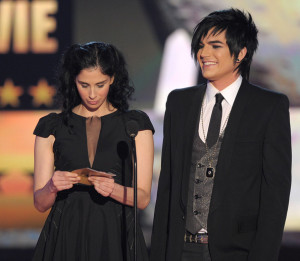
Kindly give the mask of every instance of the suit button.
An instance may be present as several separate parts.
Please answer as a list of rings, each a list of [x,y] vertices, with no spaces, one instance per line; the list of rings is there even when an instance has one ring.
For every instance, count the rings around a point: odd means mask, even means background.
[[[183,221],[185,218],[184,214],[182,217]]]
[[[200,213],[196,210],[192,213],[194,213],[194,215],[198,215]]]
[[[200,163],[197,163],[197,168],[200,168],[204,166]]]

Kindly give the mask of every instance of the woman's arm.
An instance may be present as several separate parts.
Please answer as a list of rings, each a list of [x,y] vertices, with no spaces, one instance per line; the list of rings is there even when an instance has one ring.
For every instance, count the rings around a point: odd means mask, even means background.
[[[151,130],[146,130],[142,131],[139,131],[135,139],[136,143],[137,163],[137,178],[138,208],[142,209],[146,208],[150,201],[152,180],[153,168],[154,148],[153,139],[153,135]],[[113,179],[100,177],[89,177],[89,180],[93,183],[95,188],[101,195],[105,196],[109,196],[114,199],[124,204],[128,205],[133,206],[134,202],[134,189],[131,187],[125,187],[116,183],[115,184]]]
[[[44,212],[50,208],[54,204],[57,192],[61,190],[72,188],[73,184],[77,183],[80,179],[77,174],[69,172],[61,171],[54,171],[54,161],[53,144],[55,139],[53,135],[48,136],[50,137],[44,138],[37,136],[35,140],[34,157],[34,204],[37,210]]]

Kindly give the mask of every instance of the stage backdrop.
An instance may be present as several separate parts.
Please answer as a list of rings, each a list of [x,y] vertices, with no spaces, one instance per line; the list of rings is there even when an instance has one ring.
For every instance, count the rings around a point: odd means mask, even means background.
[[[71,27],[72,1],[41,0],[29,1],[16,1],[2,0],[0,4],[0,123],[0,243],[2,247],[14,245],[33,245],[36,239],[36,235],[42,226],[47,213],[41,214],[34,208],[32,192],[33,178],[33,150],[34,142],[33,129],[40,117],[56,108],[55,100],[56,90],[54,86],[55,80],[55,69],[62,52],[71,42]]]

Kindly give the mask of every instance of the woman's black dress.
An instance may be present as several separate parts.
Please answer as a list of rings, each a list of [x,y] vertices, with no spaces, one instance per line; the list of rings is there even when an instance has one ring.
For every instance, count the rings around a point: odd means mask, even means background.
[[[122,204],[108,197],[103,197],[91,186],[81,185],[74,185],[72,189],[59,192],[43,228],[35,249],[33,260],[56,261],[98,261],[102,260],[109,261],[133,260],[134,236],[133,208]],[[116,111],[101,118],[101,128],[95,158],[92,166],[90,166],[87,147],[86,126],[86,118],[73,113],[69,121],[69,128],[63,123],[62,114],[52,113],[40,119],[34,131],[35,135],[43,137],[54,135],[55,141],[53,146],[55,170],[69,171],[87,167],[116,174],[115,182],[127,186],[132,186],[132,172],[131,141],[126,132],[126,122],[130,120],[136,120],[140,130],[154,130],[149,118],[143,111],[129,111],[124,113]],[[138,260],[148,260],[148,256],[145,242],[139,225],[137,245]]]

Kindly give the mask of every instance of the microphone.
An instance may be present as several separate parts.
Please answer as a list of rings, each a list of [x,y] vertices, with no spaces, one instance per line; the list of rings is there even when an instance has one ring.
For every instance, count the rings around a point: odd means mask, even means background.
[[[139,128],[139,127],[138,123],[134,120],[131,120],[127,122],[126,125],[126,129],[127,133],[131,138],[135,138],[138,132]]]
[[[135,138],[138,132],[139,128],[137,121],[133,120],[129,120],[126,124],[126,129],[127,133],[131,139],[132,149],[133,166],[134,188],[134,261],[137,261],[137,162],[136,149]]]

